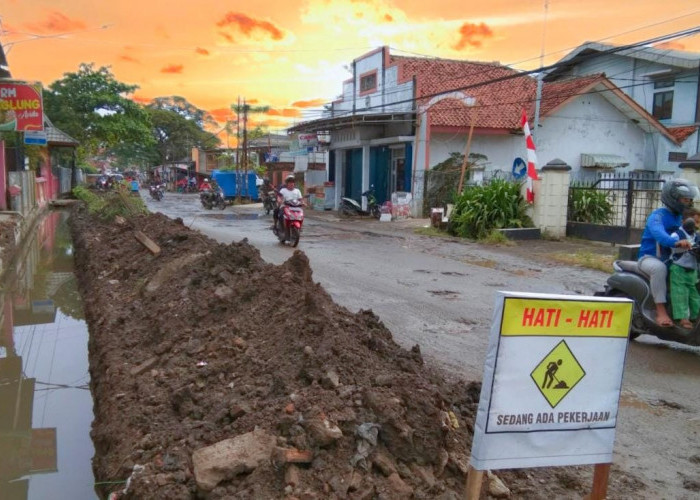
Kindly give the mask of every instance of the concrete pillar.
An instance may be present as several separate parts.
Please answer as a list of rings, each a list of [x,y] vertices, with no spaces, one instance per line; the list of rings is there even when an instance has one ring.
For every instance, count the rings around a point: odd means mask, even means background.
[[[340,206],[340,201],[344,187],[343,185],[344,177],[344,168],[345,150],[338,149],[333,152],[335,155],[335,178],[334,201],[334,210],[338,210]]]
[[[369,188],[370,161],[370,145],[363,145],[362,150],[362,171],[361,192],[366,192]],[[367,200],[365,197],[361,197],[361,204],[363,210],[367,210]]]
[[[685,161],[680,163],[679,167],[681,170],[681,177],[693,183],[700,188],[700,153],[692,156]]]
[[[540,169],[539,174],[540,180],[534,182],[535,200],[533,214],[534,225],[554,237],[566,237],[567,214],[571,167],[562,160],[556,158]]]

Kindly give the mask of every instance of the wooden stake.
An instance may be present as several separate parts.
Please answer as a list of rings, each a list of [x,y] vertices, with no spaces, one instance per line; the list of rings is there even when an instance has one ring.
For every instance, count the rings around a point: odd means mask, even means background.
[[[584,500],[605,500],[607,494],[607,490],[609,475],[611,464],[607,463],[608,464],[596,464],[594,470],[593,483],[591,493],[584,498]]]
[[[467,477],[465,487],[465,500],[478,500],[482,486],[484,471],[474,469],[470,464],[468,467]]]
[[[150,238],[140,231],[135,231],[134,235],[136,239],[150,251],[155,255],[159,255],[161,251],[160,247]]]
[[[471,142],[472,140],[473,130],[475,125],[476,111],[472,107],[472,118],[469,131],[468,138],[465,150],[464,157],[461,169],[461,173],[460,178],[458,189],[458,195],[461,195],[462,191],[467,162],[468,162],[468,157],[470,153]]]

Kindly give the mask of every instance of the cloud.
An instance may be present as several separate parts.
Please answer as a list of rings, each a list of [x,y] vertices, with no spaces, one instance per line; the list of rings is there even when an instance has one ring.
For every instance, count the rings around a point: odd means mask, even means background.
[[[293,107],[300,108],[305,108],[318,107],[322,105],[327,102],[327,99],[318,98],[316,99],[304,100],[296,101],[291,104]]]
[[[248,38],[254,38],[256,34],[261,34],[266,38],[270,38],[275,41],[284,39],[284,32],[272,23],[264,20],[255,19],[241,13],[228,12],[223,19],[215,24],[222,29],[218,32],[231,43],[233,40],[233,35],[225,30],[232,30],[241,34]]]
[[[119,60],[127,62],[135,63],[139,64],[141,61],[131,56],[127,55],[120,55],[119,58]]]
[[[210,53],[207,49],[199,47],[198,46],[195,50],[196,53],[202,55],[210,55]]]
[[[162,25],[160,25],[156,27],[155,34],[159,37],[165,39],[170,39],[170,35]]]
[[[151,102],[152,100],[153,99],[144,97],[140,96],[134,95],[130,97],[132,101],[142,104],[147,104]]]
[[[41,33],[60,33],[78,30],[83,30],[87,28],[87,25],[82,20],[70,18],[61,12],[56,10],[49,12],[46,18],[34,23],[26,23],[25,25],[30,31]]]
[[[270,109],[267,113],[267,115],[272,116],[276,116],[292,118],[299,118],[303,115],[299,109],[287,108],[281,109]]]
[[[478,24],[466,22],[459,28],[460,38],[458,42],[452,47],[456,50],[462,50],[467,47],[471,47],[478,48],[482,46],[484,39],[493,37],[493,32],[491,28],[483,22]]]
[[[162,68],[160,71],[163,73],[180,74],[181,74],[184,68],[185,67],[181,64],[172,64]]]
[[[228,108],[215,108],[217,109],[212,109],[207,112],[218,122],[222,123],[235,118],[236,116],[232,110]]]
[[[252,99],[247,99],[246,102],[247,104],[252,105],[257,104],[259,103],[259,99],[254,98]]]
[[[393,22],[394,20],[394,19],[390,14],[386,13],[383,18],[386,22]]]
[[[686,50],[686,45],[682,43],[675,41],[667,41],[654,46],[654,48],[665,50]]]

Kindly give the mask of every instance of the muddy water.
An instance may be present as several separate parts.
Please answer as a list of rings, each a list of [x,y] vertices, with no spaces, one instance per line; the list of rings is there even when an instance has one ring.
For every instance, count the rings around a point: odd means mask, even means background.
[[[0,498],[14,500],[55,498],[96,499],[91,462],[94,450],[89,432],[93,417],[88,368],[88,334],[73,270],[72,248],[68,229],[66,212],[50,212],[39,224],[33,241],[23,247],[15,265],[3,281],[0,290]]]

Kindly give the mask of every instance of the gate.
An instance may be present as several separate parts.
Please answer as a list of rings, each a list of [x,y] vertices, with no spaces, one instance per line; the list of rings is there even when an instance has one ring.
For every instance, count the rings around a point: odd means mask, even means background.
[[[639,243],[647,218],[651,211],[660,206],[660,195],[663,184],[667,179],[659,174],[635,173],[619,174],[600,174],[598,179],[590,183],[574,183],[570,186],[566,235],[586,239],[621,244],[632,244]]]

